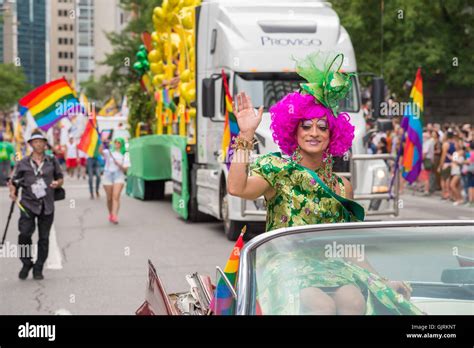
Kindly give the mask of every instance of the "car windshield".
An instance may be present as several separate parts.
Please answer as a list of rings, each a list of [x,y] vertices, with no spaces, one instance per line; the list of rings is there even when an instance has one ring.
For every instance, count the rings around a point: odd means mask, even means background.
[[[242,73],[236,74],[234,95],[243,91],[249,94],[255,107],[263,105],[266,112],[268,111],[269,107],[276,103],[284,96],[289,93],[294,92],[299,90],[300,86],[304,81],[300,76],[295,73]],[[359,109],[357,83],[356,79],[353,75],[352,80],[352,88],[344,99],[340,101],[339,112],[357,112]]]
[[[265,242],[249,253],[250,269],[250,313],[257,314],[399,314],[457,314],[474,315],[474,235],[472,226],[415,227],[393,227],[344,229],[329,231],[315,231],[284,235]]]

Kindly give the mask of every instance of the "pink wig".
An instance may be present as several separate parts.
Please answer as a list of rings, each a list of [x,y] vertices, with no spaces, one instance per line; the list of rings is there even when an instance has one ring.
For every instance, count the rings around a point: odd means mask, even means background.
[[[294,152],[298,145],[296,137],[297,128],[302,120],[327,117],[330,135],[330,140],[328,148],[329,153],[335,156],[341,156],[351,147],[354,136],[354,131],[355,127],[350,124],[350,116],[346,113],[340,113],[337,118],[333,116],[332,111],[321,104],[315,102],[315,98],[311,95],[305,95],[295,92],[287,95],[270,108],[271,120],[271,127],[274,140],[285,154],[290,155]]]

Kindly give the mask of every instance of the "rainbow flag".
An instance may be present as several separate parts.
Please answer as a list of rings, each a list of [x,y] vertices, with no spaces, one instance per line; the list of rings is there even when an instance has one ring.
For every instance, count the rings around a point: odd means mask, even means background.
[[[28,113],[28,121],[33,123],[42,130],[46,131],[62,118],[77,114],[83,112],[83,108],[75,96],[75,93],[64,77],[50,82],[35,89],[19,100],[19,110],[21,115]]]
[[[217,284],[214,297],[210,304],[210,308],[215,315],[233,315],[235,302],[231,292],[224,280],[220,278]],[[237,240],[229,259],[224,269],[224,273],[234,288],[235,288],[240,258],[240,252],[244,244],[243,240],[243,236],[246,230],[246,226],[244,226],[240,235]]]
[[[99,133],[97,127],[97,122],[94,111],[91,116],[88,118],[88,122],[85,129],[77,148],[81,150],[89,156],[87,157],[98,157],[99,146],[100,144]]]
[[[404,130],[405,144],[403,150],[403,161],[401,167],[402,175],[407,181],[411,183],[415,181],[421,171],[422,159],[422,131],[423,95],[423,85],[422,81],[421,68],[418,68],[413,86],[410,95],[410,101],[405,109],[403,119],[402,117],[401,126]]]
[[[231,160],[231,146],[233,143],[235,138],[239,133],[239,129],[236,118],[233,112],[233,108],[232,104],[233,100],[230,93],[226,74],[222,69],[222,76],[225,93],[225,99],[226,109],[224,129],[221,148],[223,157],[228,169],[230,168]]]

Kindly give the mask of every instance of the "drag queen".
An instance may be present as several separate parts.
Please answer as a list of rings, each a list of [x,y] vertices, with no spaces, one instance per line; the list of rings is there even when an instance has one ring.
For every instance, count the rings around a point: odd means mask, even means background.
[[[234,109],[240,132],[233,145],[234,152],[228,178],[228,191],[232,195],[251,200],[264,196],[267,208],[266,231],[278,228],[314,224],[364,221],[364,208],[353,200],[352,186],[348,180],[332,173],[333,156],[343,156],[350,148],[355,134],[348,113],[337,113],[337,106],[351,88],[351,75],[338,72],[344,56],[316,53],[297,63],[297,73],[308,82],[300,84],[300,91],[288,94],[270,108],[272,134],[282,153],[272,153],[260,156],[250,167],[250,177],[248,172],[255,131],[260,123],[263,113],[263,107],[256,112],[248,95],[244,92],[237,95]],[[265,277],[267,284],[260,284],[259,300],[263,313],[282,314],[422,314],[409,300],[411,289],[409,285],[400,281],[390,281],[378,275],[368,262],[351,259],[326,259],[322,250],[304,250],[300,252],[268,254],[266,268],[280,271],[285,268],[288,275],[295,274],[284,281],[271,276]]]

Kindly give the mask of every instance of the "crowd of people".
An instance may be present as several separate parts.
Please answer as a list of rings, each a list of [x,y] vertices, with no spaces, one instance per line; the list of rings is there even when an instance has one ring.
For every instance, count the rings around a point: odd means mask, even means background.
[[[410,185],[412,189],[422,191],[424,196],[430,196],[439,191],[442,200],[450,201],[455,206],[463,204],[474,208],[474,128],[471,124],[439,123],[427,123],[423,129],[422,170],[416,182]],[[367,143],[368,153],[377,154],[389,153],[397,157],[403,140],[403,130],[400,125],[399,119],[393,118],[393,130],[375,132],[370,135]],[[400,179],[400,194],[404,191],[407,186],[405,180]]]

